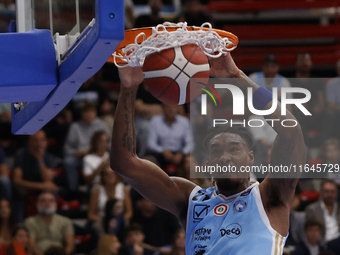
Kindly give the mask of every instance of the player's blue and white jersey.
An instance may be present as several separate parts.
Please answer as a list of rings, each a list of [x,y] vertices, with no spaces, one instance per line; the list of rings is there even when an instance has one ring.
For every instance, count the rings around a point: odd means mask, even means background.
[[[216,187],[212,187],[205,190],[197,187],[193,190],[190,196],[187,220],[186,250],[186,255],[229,255],[277,255],[281,254],[287,237],[283,237],[272,228],[263,206],[259,189],[259,184],[257,181],[245,190],[237,194],[227,197],[216,193]]]

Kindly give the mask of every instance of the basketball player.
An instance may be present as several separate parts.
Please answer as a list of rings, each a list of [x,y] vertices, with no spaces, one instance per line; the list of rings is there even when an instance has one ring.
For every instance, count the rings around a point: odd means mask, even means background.
[[[246,255],[282,254],[283,247],[288,234],[290,209],[293,201],[295,188],[297,184],[299,175],[294,173],[283,179],[275,178],[275,173],[270,173],[265,180],[260,183],[249,183],[249,173],[236,173],[223,179],[215,178],[216,186],[204,190],[186,179],[175,177],[170,177],[157,166],[150,162],[137,157],[135,151],[134,118],[134,105],[137,88],[143,79],[142,69],[138,67],[119,68],[119,73],[122,86],[114,124],[111,154],[111,168],[118,173],[134,188],[146,198],[177,216],[186,229],[186,254],[219,254]],[[230,128],[224,131],[215,131],[207,136],[208,158],[207,165],[233,165],[238,169],[242,166],[251,165],[254,161],[251,138],[245,129]],[[300,165],[305,163],[305,149],[303,137],[300,126],[288,128],[275,125],[274,129],[278,133],[272,149],[271,165]],[[271,105],[271,92],[265,91],[247,77],[235,64],[229,53],[228,54],[217,59],[210,59],[211,71],[211,76],[220,78],[229,77],[237,78],[237,85],[245,92],[249,86],[253,88],[253,101],[264,109],[269,109]],[[269,119],[296,119],[288,111],[286,116],[281,116],[280,109],[280,102],[277,109],[272,115],[265,116]]]

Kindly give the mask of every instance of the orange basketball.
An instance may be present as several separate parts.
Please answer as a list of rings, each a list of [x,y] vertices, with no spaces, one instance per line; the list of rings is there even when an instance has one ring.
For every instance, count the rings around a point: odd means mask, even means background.
[[[144,77],[144,84],[153,96],[165,103],[170,104],[184,104],[191,101],[200,95],[202,90],[198,88],[204,88],[209,78],[209,69],[210,69],[207,57],[200,47],[194,44],[191,44],[172,48],[148,55],[145,59],[143,67]],[[190,78],[203,78],[197,80],[193,79],[190,83]]]

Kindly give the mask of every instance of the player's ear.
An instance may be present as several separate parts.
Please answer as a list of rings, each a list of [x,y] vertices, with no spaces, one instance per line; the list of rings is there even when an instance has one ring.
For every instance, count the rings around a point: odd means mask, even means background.
[[[254,153],[251,149],[248,153],[248,156],[250,161],[250,165],[253,165],[254,163]]]

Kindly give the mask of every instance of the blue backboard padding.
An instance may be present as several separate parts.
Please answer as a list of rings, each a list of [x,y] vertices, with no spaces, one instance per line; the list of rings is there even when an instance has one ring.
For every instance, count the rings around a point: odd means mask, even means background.
[[[49,30],[37,30],[35,29],[25,33],[0,33],[0,78],[0,103],[19,102],[40,101],[46,98],[50,92],[54,89],[58,82],[55,50],[52,36]]]
[[[124,39],[124,0],[115,1],[109,0],[96,0],[96,22],[93,28],[89,32],[80,45],[75,50],[72,55],[63,62],[58,68],[59,78],[59,83],[51,93],[42,102],[29,102],[24,109],[16,113],[12,108],[12,133],[17,134],[33,134],[40,129],[63,109],[72,98],[84,82],[91,77],[103,66],[119,44]],[[112,13],[114,14],[114,19],[110,18]]]

